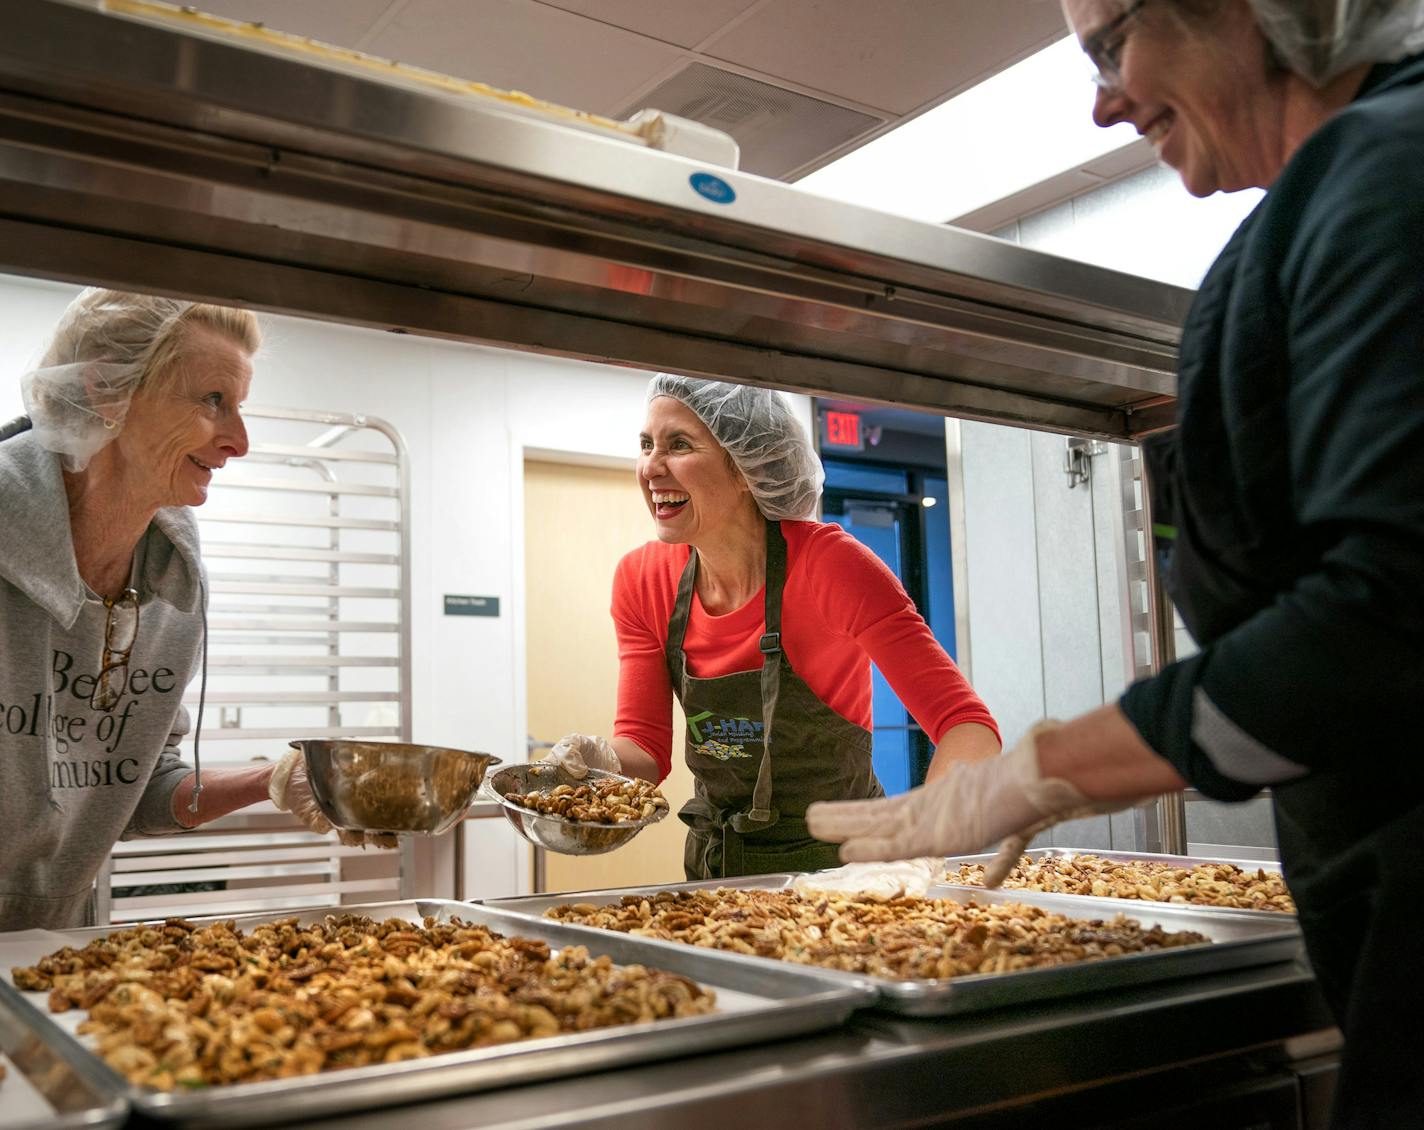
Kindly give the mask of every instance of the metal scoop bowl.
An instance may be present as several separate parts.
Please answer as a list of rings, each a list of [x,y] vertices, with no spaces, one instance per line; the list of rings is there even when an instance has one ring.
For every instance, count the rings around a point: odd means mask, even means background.
[[[561,854],[583,856],[602,854],[623,846],[642,830],[664,818],[669,810],[665,807],[640,820],[614,824],[569,820],[557,815],[540,813],[517,805],[508,799],[510,794],[521,795],[536,791],[547,792],[560,785],[575,786],[606,778],[628,781],[626,776],[589,768],[587,778],[575,778],[554,763],[536,762],[528,764],[507,766],[491,775],[484,792],[500,804],[508,821],[525,838],[536,845]]]
[[[321,810],[337,829],[373,833],[414,833],[437,835],[450,829],[464,814],[477,793],[490,766],[501,764],[493,755],[435,746],[345,739],[292,741],[288,744],[304,753],[311,789]]]

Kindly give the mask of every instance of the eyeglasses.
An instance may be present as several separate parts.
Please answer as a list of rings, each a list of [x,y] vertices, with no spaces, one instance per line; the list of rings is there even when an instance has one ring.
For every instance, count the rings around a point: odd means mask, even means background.
[[[1126,42],[1126,26],[1140,11],[1148,0],[1134,0],[1120,14],[1082,40],[1082,46],[1093,72],[1092,77],[1094,83],[1102,90],[1111,92],[1120,90],[1122,85],[1121,58]]]
[[[139,622],[139,594],[132,588],[125,588],[118,598],[105,598],[103,603],[108,611],[102,665],[91,699],[91,708],[106,712],[112,710],[122,696],[127,680],[127,670],[137,634]]]

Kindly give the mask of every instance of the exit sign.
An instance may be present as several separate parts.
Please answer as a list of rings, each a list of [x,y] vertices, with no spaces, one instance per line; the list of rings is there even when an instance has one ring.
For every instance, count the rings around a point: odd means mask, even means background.
[[[823,417],[824,429],[823,446],[845,449],[864,450],[864,442],[860,415],[852,412],[826,411]]]

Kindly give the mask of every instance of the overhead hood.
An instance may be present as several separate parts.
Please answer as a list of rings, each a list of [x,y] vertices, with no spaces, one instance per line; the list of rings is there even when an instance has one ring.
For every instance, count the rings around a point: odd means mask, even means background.
[[[73,0],[31,0],[7,6],[7,29],[0,41],[0,271],[144,290],[375,327],[900,405],[1075,434],[1130,440],[1171,422],[1177,345],[1190,291],[1042,254],[975,233],[913,221],[818,197],[802,189],[668,153],[489,99],[463,98],[333,62],[111,12]]]

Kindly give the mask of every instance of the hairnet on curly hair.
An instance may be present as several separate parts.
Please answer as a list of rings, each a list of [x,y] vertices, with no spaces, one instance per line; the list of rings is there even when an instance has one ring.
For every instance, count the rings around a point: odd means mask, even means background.
[[[1249,0],[1259,26],[1284,66],[1319,89],[1350,68],[1364,63],[1393,62],[1424,50],[1424,0]]]
[[[91,288],[82,292],[65,310],[38,365],[21,377],[22,397],[39,445],[58,454],[69,471],[82,471],[94,455],[120,433],[136,390],[148,380],[170,373],[173,363],[192,345],[184,329],[198,325],[231,339],[251,355],[261,346],[257,318],[249,311],[150,295]]]
[[[648,401],[665,395],[683,403],[706,425],[742,474],[761,513],[769,520],[800,520],[814,517],[825,473],[807,435],[785,398],[773,390],[661,373],[649,384]]]
[[[1259,26],[1285,66],[1315,86],[1320,88],[1342,73],[1361,63],[1393,62],[1424,49],[1424,0],[1249,0]]]

